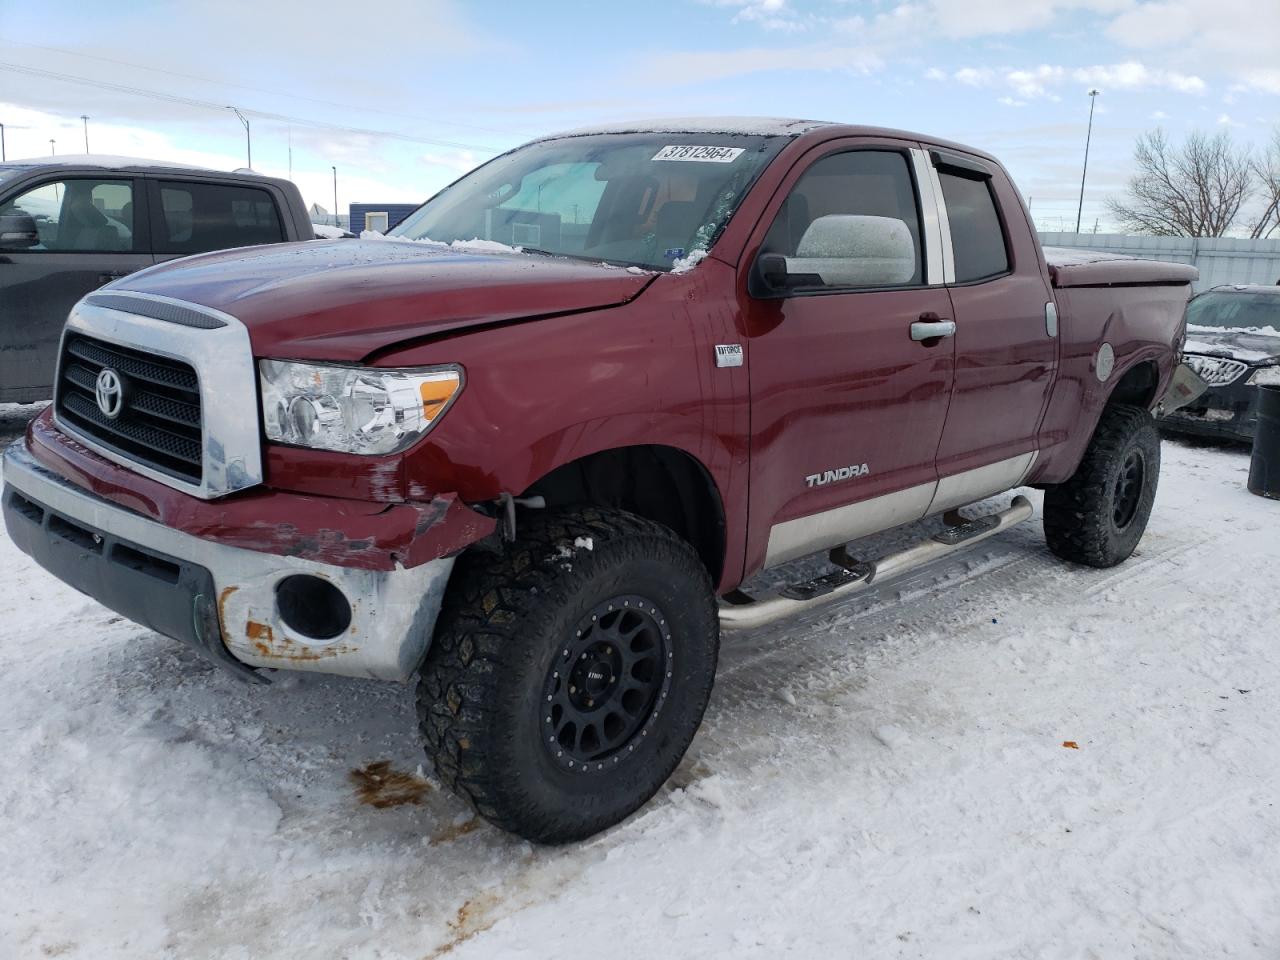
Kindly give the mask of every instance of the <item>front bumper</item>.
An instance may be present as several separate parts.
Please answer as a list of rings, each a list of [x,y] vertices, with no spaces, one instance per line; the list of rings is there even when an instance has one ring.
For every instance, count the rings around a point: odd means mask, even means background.
[[[1240,381],[1247,379],[1247,373],[1238,382],[1222,386],[1211,387],[1192,403],[1160,418],[1158,423],[1161,428],[1172,432],[1212,438],[1231,439],[1251,442],[1256,428],[1258,388]]]
[[[253,667],[305,670],[390,680],[407,680],[426,654],[454,560],[448,556],[407,568],[365,569],[252,550],[185,533],[84,490],[37,461],[23,441],[10,446],[3,461],[5,524],[14,543],[56,576],[123,615],[165,635],[191,644],[217,660]],[[331,639],[313,639],[290,629],[281,618],[275,588],[288,576],[301,574],[322,578],[341,590],[351,607],[350,627]]]

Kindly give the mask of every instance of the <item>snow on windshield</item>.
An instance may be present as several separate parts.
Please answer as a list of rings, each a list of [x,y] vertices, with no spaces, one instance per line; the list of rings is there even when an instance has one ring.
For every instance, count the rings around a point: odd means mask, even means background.
[[[692,268],[697,255],[710,249],[752,183],[785,142],[785,138],[735,134],[687,133],[647,133],[588,136],[534,142],[497,158],[438,194],[388,234],[394,238],[427,239],[446,244],[481,241],[500,244],[508,249],[660,270]]]

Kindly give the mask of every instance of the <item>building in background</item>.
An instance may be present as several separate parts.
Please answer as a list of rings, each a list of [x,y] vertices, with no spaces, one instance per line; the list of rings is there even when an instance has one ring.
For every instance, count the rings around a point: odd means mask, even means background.
[[[352,203],[349,207],[349,230],[358,235],[364,230],[372,230],[381,233],[385,233],[400,223],[421,204],[414,203]]]

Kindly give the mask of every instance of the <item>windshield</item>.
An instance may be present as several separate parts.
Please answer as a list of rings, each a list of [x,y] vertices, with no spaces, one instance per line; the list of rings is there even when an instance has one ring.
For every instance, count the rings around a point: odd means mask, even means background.
[[[1196,297],[1189,303],[1187,311],[1187,324],[1193,326],[1223,328],[1280,328],[1280,289],[1275,293],[1225,293],[1209,292]]]
[[[721,134],[645,134],[579,136],[536,142],[499,157],[438,193],[391,232],[392,236],[447,242],[483,240],[569,257],[665,269],[696,251],[710,249],[753,181],[785,142],[787,138]]]

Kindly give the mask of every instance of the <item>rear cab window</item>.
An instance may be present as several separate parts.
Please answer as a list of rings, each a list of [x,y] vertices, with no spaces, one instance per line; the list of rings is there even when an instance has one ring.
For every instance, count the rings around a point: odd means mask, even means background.
[[[944,198],[949,225],[955,272],[955,283],[960,284],[978,282],[1007,274],[1010,269],[1010,260],[1003,227],[992,188],[991,177],[977,170],[971,170],[940,164],[937,171]]]
[[[282,242],[286,237],[274,197],[268,190],[241,185],[159,180],[155,182],[157,201],[153,205],[153,246],[156,254],[189,254],[237,247]]]

